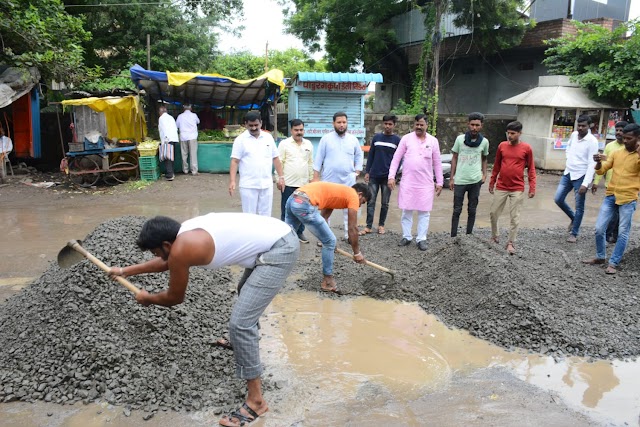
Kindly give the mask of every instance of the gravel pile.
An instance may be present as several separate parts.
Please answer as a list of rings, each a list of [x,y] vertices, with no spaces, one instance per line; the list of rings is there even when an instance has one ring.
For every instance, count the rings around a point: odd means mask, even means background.
[[[558,357],[573,355],[607,359],[618,358],[622,359],[640,355],[640,252],[637,233],[633,236],[617,276],[607,276],[601,267],[582,265],[581,259],[595,256],[594,228],[585,227],[577,244],[566,243],[566,229],[534,230],[520,230],[517,255],[509,256],[503,246],[489,243],[489,230],[477,230],[475,236],[459,236],[453,239],[446,233],[428,235],[429,249],[425,252],[418,251],[415,244],[403,248],[396,245],[402,236],[391,233],[384,235],[371,234],[361,238],[361,247],[367,259],[396,271],[396,280],[391,280],[386,274],[365,266],[357,266],[343,256],[336,255],[336,279],[341,290],[350,295],[366,295],[381,299],[394,299],[418,302],[426,311],[435,314],[449,326],[468,330],[473,335],[509,349],[520,348]],[[308,277],[298,283],[307,290],[318,290],[321,276],[318,248],[315,259],[307,263]],[[609,255],[613,247],[608,246]]]
[[[0,311],[0,402],[41,400],[59,403],[89,402],[100,399],[131,409],[144,409],[150,417],[156,410],[197,410],[204,407],[228,408],[243,399],[245,392],[245,383],[235,378],[235,366],[231,352],[213,347],[211,343],[225,332],[233,302],[235,283],[231,283],[231,273],[225,269],[215,272],[192,268],[185,303],[171,309],[137,304],[132,294],[119,284],[110,280],[99,268],[85,260],[65,271],[53,263],[38,280],[5,303]],[[134,244],[145,217],[123,217],[101,224],[85,240],[83,246],[108,265],[126,265],[150,259],[151,255],[140,251]],[[155,293],[167,287],[168,273],[131,277],[133,284]]]

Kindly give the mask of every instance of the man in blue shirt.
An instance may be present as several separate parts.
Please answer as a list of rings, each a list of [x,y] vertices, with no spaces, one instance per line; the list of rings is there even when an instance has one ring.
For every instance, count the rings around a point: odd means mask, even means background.
[[[378,233],[382,234],[386,233],[384,227],[387,215],[391,191],[387,184],[390,165],[394,154],[400,141],[400,137],[394,133],[397,120],[396,115],[385,115],[383,118],[383,132],[375,134],[372,140],[366,166],[366,173],[364,177],[365,183],[368,183],[372,193],[372,197],[367,206],[367,213],[366,226],[364,230],[360,232],[360,235],[371,233],[372,229],[378,191],[380,190],[382,196],[380,214],[378,222]]]

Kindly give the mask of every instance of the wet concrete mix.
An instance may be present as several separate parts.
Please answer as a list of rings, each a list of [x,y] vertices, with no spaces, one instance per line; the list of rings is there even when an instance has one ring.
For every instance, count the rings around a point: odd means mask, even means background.
[[[227,409],[241,401],[245,393],[244,382],[236,379],[232,353],[211,344],[224,334],[235,297],[235,284],[230,270],[209,271],[192,268],[185,303],[170,309],[137,305],[132,294],[86,260],[64,271],[53,263],[39,279],[3,304],[0,314],[0,401],[43,401],[70,403],[102,400],[131,409],[143,409],[151,415],[159,410],[196,410],[209,407]],[[361,247],[367,259],[396,271],[395,278],[336,254],[335,276],[343,295],[322,294],[330,298],[361,296],[417,302],[427,311],[440,317],[447,325],[468,330],[473,335],[510,349],[520,348],[557,357],[572,356],[613,359],[631,358],[640,354],[640,250],[637,236],[632,239],[617,276],[606,276],[602,268],[582,265],[581,260],[594,255],[593,229],[585,228],[577,244],[566,244],[566,229],[520,230],[517,255],[509,256],[502,245],[490,244],[488,230],[477,230],[476,235],[451,238],[443,232],[428,235],[429,250],[420,252],[415,245],[397,247],[400,236],[392,232],[382,235],[371,234],[361,238]],[[134,242],[145,218],[128,216],[102,223],[84,240],[83,247],[108,265],[128,265],[149,259],[151,255],[140,251]],[[299,277],[284,288],[318,291],[321,278],[320,248],[306,247],[311,256],[302,256],[292,277]],[[132,282],[152,293],[167,288],[168,273],[134,276]],[[275,389],[267,377],[264,382],[266,391]]]

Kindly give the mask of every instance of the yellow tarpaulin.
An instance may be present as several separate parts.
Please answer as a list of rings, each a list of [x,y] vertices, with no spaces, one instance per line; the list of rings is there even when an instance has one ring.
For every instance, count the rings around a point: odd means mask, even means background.
[[[97,112],[104,112],[107,126],[107,138],[132,139],[138,141],[142,141],[147,133],[146,121],[142,107],[138,96],[131,95],[123,97],[104,97],[100,98],[94,97],[62,101],[63,106],[87,106]]]
[[[282,90],[285,88],[283,71],[276,69],[272,69],[258,77],[251,79],[244,80],[236,79],[218,74],[215,73],[211,74],[205,74],[186,72],[166,72],[167,76],[168,84],[174,86],[180,86],[189,81],[199,76],[208,77],[220,78],[229,80],[239,84],[248,84],[260,80],[266,80],[279,86]]]

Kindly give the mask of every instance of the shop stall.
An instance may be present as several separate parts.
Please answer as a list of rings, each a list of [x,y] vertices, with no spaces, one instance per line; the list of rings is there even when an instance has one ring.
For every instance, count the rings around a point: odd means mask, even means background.
[[[314,147],[314,154],[322,136],[333,131],[332,117],[334,113],[341,111],[346,113],[348,117],[348,132],[357,137],[363,146],[366,133],[364,122],[365,113],[364,98],[368,91],[368,86],[370,82],[383,83],[383,78],[381,74],[365,73],[337,73],[299,72],[289,85],[289,120],[296,118],[301,119],[305,124],[305,137],[311,141]]]
[[[546,170],[564,170],[566,159],[565,152],[570,135],[574,131],[577,118],[582,115],[590,115],[592,122],[592,134],[598,139],[601,150],[608,139],[613,139],[615,132],[614,126],[616,121],[621,120],[625,109],[590,99],[586,90],[571,82],[567,76],[540,76],[538,87],[500,102],[503,104],[516,105],[518,109],[517,118],[523,125],[522,140],[532,145],[536,167]]]
[[[200,172],[221,173],[228,173],[233,139],[245,129],[242,127],[244,115],[250,110],[257,110],[261,113],[264,130],[277,130],[276,115],[271,112],[285,86],[282,70],[273,69],[255,79],[241,80],[216,74],[205,74],[182,72],[162,72],[146,70],[137,64],[130,69],[131,77],[135,85],[147,95],[153,103],[164,102],[174,117],[182,111],[182,104],[188,103],[195,107],[194,111],[200,116],[204,113],[209,114],[212,110],[215,125],[209,130],[199,132],[198,145],[198,168]],[[176,154],[174,165],[177,171],[181,170],[180,150],[175,150]]]
[[[135,95],[118,97],[93,97],[61,101],[63,106],[72,108],[73,126],[73,142],[69,143],[69,149],[63,162],[63,168],[72,182],[82,187],[90,187],[96,185],[101,178],[107,184],[113,185],[138,178],[138,162],[137,143],[144,139],[147,131],[145,119],[139,97]]]

